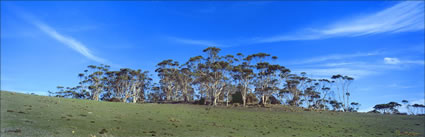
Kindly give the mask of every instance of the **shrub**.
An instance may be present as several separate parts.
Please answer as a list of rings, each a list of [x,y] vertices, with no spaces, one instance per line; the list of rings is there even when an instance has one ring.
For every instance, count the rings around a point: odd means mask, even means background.
[[[233,94],[232,93],[232,98],[231,103],[236,103],[243,104],[243,102],[241,92],[237,92]]]
[[[121,100],[117,98],[112,98],[107,100],[109,102],[121,102]]]
[[[250,93],[249,94],[248,92],[247,96],[246,100],[247,99],[246,103],[249,104],[258,104],[259,101],[255,95],[256,94]]]

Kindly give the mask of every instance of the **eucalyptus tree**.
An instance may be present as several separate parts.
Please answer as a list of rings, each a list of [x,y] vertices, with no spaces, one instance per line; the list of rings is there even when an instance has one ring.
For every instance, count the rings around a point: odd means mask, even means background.
[[[400,105],[402,104],[398,104],[397,102],[390,102],[386,104],[378,104],[373,107],[376,111],[379,111],[385,114],[389,113],[390,115],[391,113],[394,114],[400,112],[398,111],[398,107],[402,106]]]
[[[130,73],[130,91],[132,99],[132,102],[135,103],[138,101],[143,102],[145,97],[145,90],[149,88],[150,83],[152,79],[149,76],[148,71],[141,71],[140,69],[138,70],[131,70]]]
[[[342,105],[342,103],[337,101],[338,100],[330,100],[329,104],[332,106],[333,110],[333,111],[337,111],[341,109]]]
[[[154,83],[150,89],[147,94],[147,98],[148,102],[152,102],[150,103],[156,102],[163,101],[165,96],[161,90],[160,85],[158,83]]]
[[[107,73],[109,72],[110,66],[108,65],[101,64],[99,68],[98,69],[103,72],[103,74],[101,78],[100,77],[101,84],[102,86],[100,90],[103,90],[101,94],[102,94],[102,98],[100,99],[106,99],[105,95],[110,95],[109,90],[110,92],[109,88],[111,87],[108,86],[109,82],[108,76],[109,77]]]
[[[302,73],[300,77],[298,79],[303,82],[301,82],[298,87],[302,93],[301,95],[304,97],[303,102],[304,100],[304,105],[309,108],[320,109],[325,109],[328,102],[330,101],[326,99],[329,98],[330,90],[331,90],[329,86],[330,85],[330,81],[326,79],[312,79],[305,76],[306,73]]]
[[[90,94],[92,93],[90,93],[88,88],[89,84],[88,86],[89,80],[88,82],[89,78],[89,70],[87,69],[85,69],[83,74],[85,74],[81,77],[83,77],[83,79],[80,84],[81,85],[83,86],[81,87],[83,92],[84,93],[79,93],[82,94],[83,94],[85,99],[90,99]]]
[[[57,97],[61,97],[68,98],[68,97],[73,98],[81,98],[81,94],[79,94],[78,89],[77,87],[69,87],[57,86],[58,91],[53,93],[51,91],[49,94],[54,94],[56,98]],[[52,95],[48,95],[50,96]]]
[[[116,71],[115,73],[116,75],[115,79],[116,77],[115,88],[116,86],[115,93],[116,91],[116,96],[121,99],[122,102],[126,102],[128,101],[127,99],[131,97],[131,92],[129,92],[131,81],[131,77],[129,73],[130,73],[131,69],[127,68],[121,68],[120,71]]]
[[[122,102],[126,102],[126,100],[123,100],[125,94],[127,80],[125,79],[128,79],[127,73],[124,71],[127,71],[127,69],[121,69],[118,71],[111,71],[106,73],[106,74],[108,77],[108,82],[105,90],[107,90],[106,95],[110,97],[104,97],[109,99],[113,98],[116,98],[122,101]]]
[[[65,92],[66,96],[70,96],[72,98],[78,98],[76,99],[82,98],[82,93],[81,95],[78,91],[78,86],[76,87],[67,87]]]
[[[294,106],[299,106],[302,93],[302,91],[298,88],[303,86],[300,84],[306,79],[295,74],[289,74],[286,79],[284,87],[284,89],[280,92],[286,97],[286,101],[289,105]]]
[[[398,108],[401,107],[401,104],[400,104],[396,102],[389,102],[388,105],[390,109],[393,113],[399,113]]]
[[[84,80],[85,82],[85,74],[83,73],[79,73],[78,76],[80,81],[79,82],[79,86],[78,87],[80,90],[80,94],[82,95],[86,95],[86,91],[87,93],[86,88]]]
[[[225,87],[228,86],[229,83],[226,81],[230,78],[226,77],[226,71],[228,71],[230,65],[229,62],[224,61],[220,61],[218,62],[214,62],[211,67],[212,73],[210,73],[210,77],[212,78],[212,98],[213,96],[212,101],[214,106],[218,105],[217,104],[217,100],[218,100],[220,95],[222,94]]]
[[[351,104],[351,106],[349,110],[351,112],[357,112],[359,108],[361,105],[357,102],[351,102],[350,106]]]
[[[320,79],[318,80],[317,89],[320,93],[321,97],[320,101],[318,101],[316,105],[317,105],[319,109],[325,109],[328,102],[327,98],[330,98],[330,96],[332,93],[332,91],[330,87],[332,86],[333,81],[331,81],[327,79]]]
[[[389,108],[388,104],[378,104],[374,106],[373,109],[375,109],[376,111],[386,114],[391,112],[389,112],[390,110],[390,106]]]
[[[296,76],[291,78],[293,78],[293,80],[297,81],[297,83],[294,88],[298,89],[297,90],[293,90],[293,92],[290,92],[294,94],[293,104],[294,102],[296,107],[302,104],[303,102],[304,101],[306,102],[306,107],[309,107],[309,100],[310,94],[314,96],[315,93],[314,88],[315,90],[314,80],[311,79],[306,76],[306,72],[301,72],[300,75],[294,75]],[[304,100],[303,100],[301,100],[301,97],[304,97]]]
[[[315,85],[311,85],[304,90],[303,94],[305,105],[308,108],[312,108],[317,109],[321,106],[319,106],[320,99],[321,95],[320,97],[320,92],[317,92],[317,88],[316,84],[318,83],[313,84]]]
[[[139,82],[138,78],[141,71],[139,70],[137,71],[133,70],[129,70],[128,74],[129,80],[129,88],[127,92],[129,92],[130,96],[132,100],[132,103],[136,103],[138,99],[140,96],[140,94],[144,94],[138,91],[139,87],[138,89]]]
[[[252,57],[248,57],[244,58],[244,55],[241,53],[237,53],[238,58],[240,58],[236,61],[240,62],[240,64],[236,66],[233,67],[232,71],[234,72],[233,75],[234,80],[241,86],[241,90],[240,88],[242,98],[243,106],[245,107],[246,105],[247,95],[250,83],[251,84],[252,84],[255,74],[252,68],[254,67],[251,64]]]
[[[301,100],[300,100],[303,105],[307,108],[311,108],[315,107],[317,99],[320,98],[320,93],[317,92],[317,87],[318,83],[316,82],[317,80],[306,77],[306,73],[305,72],[301,72],[301,77],[299,77],[300,84],[299,84],[298,88],[301,93],[300,96],[304,98]]]
[[[234,63],[237,63],[235,62],[239,60],[232,55],[229,54],[223,57],[225,61],[229,63],[227,66],[225,71],[224,72],[224,80],[226,84],[223,95],[226,100],[226,106],[228,106],[229,101],[231,97],[231,94],[235,93],[237,91],[236,88],[237,82],[232,79],[233,75],[233,71],[232,71],[234,67]]]
[[[66,87],[62,86],[57,86],[56,88],[60,91],[64,91],[64,88]]]
[[[173,59],[167,59],[169,60],[165,60],[157,64],[157,66],[158,68],[154,71],[157,72],[159,77],[160,77],[160,83],[162,91],[166,94],[166,100],[168,101],[177,99],[176,96],[177,96],[176,91],[177,84],[176,83],[176,73],[178,70],[179,63],[176,61],[171,60]]]
[[[119,86],[118,71],[109,71],[105,72],[105,77],[103,79],[105,85],[104,90],[105,92],[102,97],[102,100],[109,100],[115,97],[118,97],[118,89],[120,88]]]
[[[176,79],[182,93],[182,97],[183,95],[184,102],[186,102],[190,101],[190,95],[191,97],[190,89],[192,88],[191,85],[193,80],[192,75],[192,71],[188,68],[184,67],[186,68],[183,68],[179,69],[176,75]]]
[[[354,79],[348,76],[336,75],[332,76],[332,81],[325,79],[318,80],[307,78],[305,71],[298,75],[289,73],[292,72],[283,66],[267,62],[278,58],[266,53],[259,53],[245,56],[241,53],[237,53],[236,57],[232,55],[219,56],[221,49],[214,47],[209,47],[203,50],[206,56],[199,56],[191,57],[185,64],[179,65],[178,62],[171,59],[161,61],[156,65],[159,78],[159,85],[153,86],[151,90],[147,91],[150,87],[151,79],[147,71],[137,70],[133,70],[129,68],[123,68],[118,71],[109,71],[110,66],[101,64],[101,66],[89,65],[88,69],[77,75],[80,79],[79,86],[70,88],[61,88],[58,95],[63,96],[71,96],[74,98],[85,98],[95,100],[109,100],[113,98],[118,98],[123,102],[132,102],[134,103],[146,100],[145,98],[151,102],[166,100],[167,101],[178,101],[182,100],[186,102],[192,100],[196,89],[200,100],[204,100],[205,105],[209,100],[212,105],[217,105],[217,102],[226,100],[226,105],[229,103],[231,96],[234,92],[241,92],[242,102],[245,107],[249,99],[252,101],[257,97],[261,98],[261,104],[267,104],[270,100],[279,103],[274,97],[280,97],[280,101],[293,106],[304,106],[317,109],[328,109],[328,103],[336,110],[342,109],[347,112],[355,109],[356,103],[349,105],[350,93],[349,86]],[[332,98],[334,94],[330,87],[335,84],[338,98]],[[250,93],[251,89],[255,89],[254,93]]]
[[[54,96],[59,97],[65,97],[61,94],[64,92],[65,87],[61,86],[58,86],[56,87],[58,91],[54,93],[57,94]]]
[[[280,84],[279,77],[279,73],[284,67],[277,65],[278,64],[273,65],[265,61],[269,56],[270,58],[270,54],[264,53],[258,53],[249,56],[247,57],[251,57],[256,60],[256,64],[255,66],[257,71],[255,85],[255,92],[260,96],[262,101],[261,103],[263,104],[267,104],[267,100],[268,100],[270,96],[272,96],[275,92],[279,91],[279,82]],[[273,60],[278,59],[276,58],[278,57],[274,56],[272,58]]]
[[[222,93],[227,83],[228,78],[229,79],[226,75],[227,71],[229,71],[231,67],[231,64],[223,59],[224,57],[219,56],[218,53],[219,53],[221,49],[214,47],[209,47],[205,49],[204,48],[203,52],[207,53],[206,64],[207,71],[204,76],[206,76],[206,82],[208,82],[211,90],[210,91],[212,105],[216,106],[217,105],[217,101]]]
[[[409,105],[411,106],[413,110],[412,111],[413,113],[411,114],[421,115],[425,114],[425,105],[423,104],[412,104],[414,105]]]
[[[99,98],[102,91],[103,86],[104,86],[101,80],[102,80],[103,75],[106,68],[105,69],[105,65],[101,64],[100,66],[90,65],[87,67],[92,70],[93,73],[88,75],[88,79],[86,82],[90,83],[88,87],[91,92],[90,97],[93,100],[99,101]]]
[[[266,72],[269,67],[270,64],[268,62],[264,62],[264,60],[265,58],[270,56],[270,54],[262,53],[256,53],[258,54],[249,55],[248,58],[254,58],[256,62],[256,65],[255,65],[257,72],[255,80],[255,93],[259,96],[261,97],[261,103],[264,104],[265,104],[266,100],[265,95],[269,87],[268,84],[270,83],[271,79],[269,79],[267,72]]]
[[[213,76],[218,76],[216,71],[215,73],[213,69],[212,70],[214,63],[215,65],[218,60],[220,60],[220,56],[218,54],[221,49],[214,47],[209,47],[205,49],[202,51],[208,55],[204,58],[204,63],[202,63],[198,64],[198,68],[197,75],[198,77],[197,82],[200,83],[201,89],[203,89],[203,94],[205,94],[204,98],[205,102],[204,102],[206,105],[207,100],[211,100],[211,105],[216,105],[214,93],[215,92],[217,91],[214,86],[214,84],[218,84],[220,80],[216,77]]]
[[[290,72],[291,71],[283,66],[277,65],[269,65],[265,74],[268,80],[267,86],[264,91],[265,95],[265,99],[263,103],[269,102],[267,100],[274,95],[279,93],[281,81],[286,79]]]
[[[334,75],[330,78],[333,79],[335,81],[335,85],[337,89],[336,88],[337,93],[336,93],[340,102],[342,103],[342,107],[344,111],[348,111],[349,103],[349,98],[351,94],[350,91],[350,86],[354,78],[347,76],[343,76],[339,74],[335,75]]]
[[[210,97],[210,92],[212,87],[210,86],[211,78],[209,77],[209,73],[210,71],[206,64],[207,63],[205,58],[201,56],[194,56],[196,57],[191,57],[187,63],[188,68],[191,68],[193,73],[192,73],[193,78],[192,85],[198,90],[198,94],[200,95],[199,99],[205,101],[202,103],[207,104],[207,101]]]
[[[199,63],[197,69],[195,73],[195,79],[193,82],[193,84],[197,86],[198,92],[200,95],[200,99],[205,105],[207,104],[207,100],[210,100],[211,96],[210,92],[212,88],[211,84],[210,84],[212,80],[211,79],[208,74],[209,74],[209,70],[207,68],[205,64]]]
[[[239,91],[239,92],[241,91],[237,88],[241,88],[236,86],[238,85],[236,85],[231,83],[227,83],[229,84],[226,84],[224,91],[224,95],[223,93],[222,97],[225,98],[226,102],[226,106],[228,106],[230,101],[231,101],[231,98],[233,101],[233,97],[232,95],[237,92]]]

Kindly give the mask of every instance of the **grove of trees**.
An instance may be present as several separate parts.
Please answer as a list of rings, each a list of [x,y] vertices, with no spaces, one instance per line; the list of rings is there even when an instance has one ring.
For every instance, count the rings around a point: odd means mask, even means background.
[[[291,69],[270,62],[279,58],[266,53],[258,53],[250,55],[244,55],[240,52],[235,55],[220,55],[221,49],[214,47],[209,47],[203,50],[204,55],[192,57],[186,62],[181,63],[171,59],[164,60],[158,63],[155,71],[159,79],[159,82],[154,82],[150,73],[146,71],[125,68],[115,71],[110,70],[110,66],[101,64],[100,66],[91,65],[82,73],[78,74],[80,81],[78,85],[74,87],[66,87],[58,86],[58,91],[50,94],[54,96],[83,99],[88,99],[100,101],[117,101],[131,103],[156,102],[168,102],[195,103],[214,106],[219,105],[240,104],[244,106],[255,104],[265,105],[270,104],[278,104],[309,108],[313,109],[343,111],[357,111],[360,104],[356,102],[350,102],[351,91],[350,86],[354,78],[338,74],[334,75],[328,79],[316,79],[307,77],[307,73],[303,72],[299,74],[291,73]],[[381,111],[393,111],[390,108]]]
[[[425,105],[421,104],[409,104],[409,101],[405,100],[401,100],[404,105],[407,111],[407,113],[400,113],[398,109],[402,107],[402,105],[396,102],[393,102],[393,101],[386,104],[378,104],[373,107],[375,109],[368,112],[370,113],[374,113],[393,114],[397,114],[408,115],[406,114],[415,115],[424,115],[425,113]]]

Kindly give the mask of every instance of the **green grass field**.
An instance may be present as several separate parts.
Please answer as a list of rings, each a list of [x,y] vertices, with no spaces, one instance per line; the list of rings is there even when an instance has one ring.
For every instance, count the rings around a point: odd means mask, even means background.
[[[363,137],[368,136],[381,136],[385,137],[400,136],[424,136],[424,116],[416,116],[386,115],[373,114],[330,112],[320,112],[300,111],[290,112],[288,108],[283,107],[265,108],[243,108],[239,107],[233,108],[221,107],[209,108],[208,106],[176,104],[133,104],[106,102],[100,102],[87,100],[69,99],[40,96],[1,91],[1,136],[108,136],[230,136],[290,136],[306,136],[310,137],[323,136],[334,136],[338,137],[347,136]]]

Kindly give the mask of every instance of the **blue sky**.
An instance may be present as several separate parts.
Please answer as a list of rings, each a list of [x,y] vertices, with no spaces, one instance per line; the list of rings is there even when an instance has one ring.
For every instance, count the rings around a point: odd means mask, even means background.
[[[289,68],[295,73],[307,72],[308,76],[316,78],[328,78],[334,74],[342,74],[352,76],[356,79],[352,86],[352,100],[362,104],[360,110],[366,111],[378,103],[386,103],[390,101],[401,102],[402,98],[417,103],[424,103],[424,2],[418,1],[369,1],[355,2],[351,1],[337,2],[233,2],[227,1],[186,2],[180,1],[166,2],[158,1],[118,2],[114,1],[104,2],[99,1],[85,2],[23,2],[1,1],[1,89],[27,93],[47,94],[48,90],[54,91],[57,85],[68,86],[75,86],[79,80],[77,74],[83,71],[89,64],[110,64],[114,70],[121,67],[138,68],[149,71],[155,76],[154,70],[157,63],[165,59],[173,59],[184,62],[190,57],[202,54],[202,49],[212,45],[222,49],[222,55],[241,53],[248,54],[264,52],[280,57],[276,62]]]

